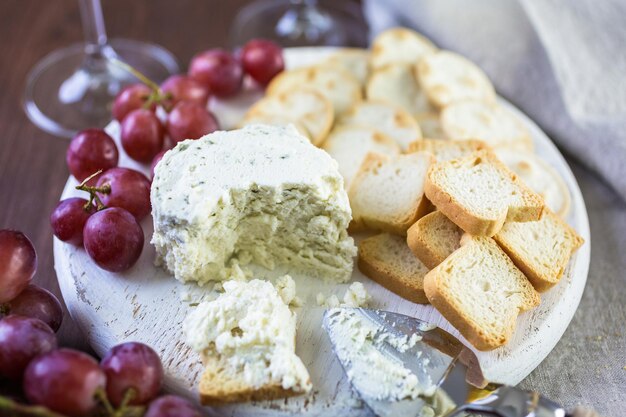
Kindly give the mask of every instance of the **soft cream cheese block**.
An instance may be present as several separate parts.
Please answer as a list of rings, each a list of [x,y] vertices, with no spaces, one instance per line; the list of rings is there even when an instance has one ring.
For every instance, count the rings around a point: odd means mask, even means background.
[[[152,240],[157,252],[157,262],[169,270],[178,280],[202,283],[225,280],[242,266],[251,262],[270,269],[283,264],[290,271],[340,282],[350,280],[356,248],[346,230],[351,218],[350,206],[336,162],[324,151],[315,147],[292,126],[282,127],[262,125],[251,125],[239,130],[214,132],[199,139],[180,142],[175,148],[166,153],[156,168],[151,193],[154,234]]]
[[[296,315],[287,307],[295,294],[295,285],[289,276],[280,278],[289,283],[285,286],[294,288],[294,294],[281,295],[270,282],[256,279],[249,281],[227,281],[223,284],[224,292],[215,300],[201,303],[195,307],[185,320],[183,326],[187,344],[195,350],[208,357],[215,358],[223,370],[218,374],[233,380],[240,381],[240,385],[258,389],[269,385],[280,386],[284,389],[296,392],[308,392],[311,388],[310,377],[303,363],[295,353]],[[214,369],[209,369],[210,374],[217,374]]]

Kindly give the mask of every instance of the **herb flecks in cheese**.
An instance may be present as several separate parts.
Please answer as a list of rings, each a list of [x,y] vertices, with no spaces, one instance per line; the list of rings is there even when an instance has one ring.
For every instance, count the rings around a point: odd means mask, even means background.
[[[157,263],[164,265],[178,280],[203,283],[228,279],[233,273],[233,267],[254,263],[270,269],[280,265],[296,272],[340,282],[347,281],[351,275],[356,247],[346,230],[351,218],[350,207],[336,163],[323,151],[312,145],[292,127],[277,127],[261,125],[252,125],[239,130],[215,132],[200,139],[184,141],[168,152],[157,166],[151,192],[154,226],[152,242],[156,247]]]
[[[243,378],[247,384],[256,388],[275,383],[298,392],[308,392],[311,388],[310,377],[304,365],[295,352],[296,316],[289,308],[277,290],[270,282],[255,279],[248,282],[236,281],[227,281],[223,283],[224,292],[216,300],[199,304],[184,321],[183,326],[187,344],[197,351],[209,356],[219,357],[235,379]]]

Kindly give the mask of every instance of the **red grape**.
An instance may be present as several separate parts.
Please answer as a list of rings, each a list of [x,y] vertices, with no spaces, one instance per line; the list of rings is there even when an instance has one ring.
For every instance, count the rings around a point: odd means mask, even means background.
[[[155,169],[157,165],[163,157],[164,155],[167,151],[163,150],[165,151],[162,151],[155,156],[151,164],[151,170],[152,178],[154,178],[155,173]]]
[[[87,200],[80,198],[73,197],[60,201],[50,216],[50,222],[54,235],[62,241],[67,242],[75,246],[82,246],[83,242],[83,228],[89,216],[95,212],[95,206],[86,211],[85,206],[88,202]]]
[[[128,342],[113,347],[102,360],[100,366],[106,374],[107,380],[106,390],[109,399],[115,407],[121,404],[127,390],[131,388],[135,389],[135,395],[129,404],[136,405],[144,405],[156,397],[161,387],[163,379],[163,368],[158,354],[151,348],[144,344],[136,342]]]
[[[233,95],[239,91],[242,85],[243,77],[243,71],[241,65],[235,57],[230,53],[221,49],[213,49],[198,54],[192,58],[189,70],[189,75],[207,87],[210,93],[220,97],[227,97]]]
[[[98,367],[98,363],[91,357],[84,353],[69,349],[59,349],[37,357],[30,362],[24,374],[23,387],[25,395],[30,402],[44,406],[56,412],[72,417],[79,417],[87,415],[98,405],[95,397],[96,390],[105,388],[106,378],[104,372]]]
[[[172,395],[165,395],[153,401],[148,408],[144,416],[145,417],[200,417],[202,416],[198,410],[187,400],[181,397]]]
[[[103,129],[88,129],[80,132],[73,138],[67,150],[66,157],[66,162],[71,173],[78,181],[82,181],[89,176],[99,170],[106,170],[117,166],[119,157],[118,151],[114,141]]]
[[[34,248],[30,240],[22,233],[18,231],[8,230],[0,230],[0,303],[4,303],[13,299],[23,290],[27,287],[35,273],[37,268],[37,256]]]
[[[33,284],[31,284],[16,297],[7,304],[7,306],[10,314],[14,314],[38,319],[44,322],[55,332],[59,329],[63,317],[62,308],[60,303],[56,296],[47,290]]]
[[[57,347],[57,342],[55,334],[49,326],[39,319],[17,315],[10,315],[0,320],[0,375],[13,379],[21,379],[25,369],[32,359],[41,354],[49,352]]]
[[[209,89],[193,78],[183,75],[174,75],[167,78],[161,86],[161,90],[165,93],[169,93],[172,97],[167,102],[168,106],[171,107],[181,101],[188,101],[196,103],[204,107],[206,106],[209,98]]]
[[[197,139],[218,129],[218,124],[213,114],[203,107],[191,102],[179,102],[168,115],[167,126],[167,131],[170,137],[175,143],[187,139]]]
[[[160,121],[154,113],[146,109],[137,109],[130,112],[123,120],[121,126],[121,142],[122,146],[128,155],[133,159],[137,161],[146,163],[151,161],[156,154],[163,148],[164,134],[164,130]]]
[[[282,48],[272,41],[261,39],[255,39],[246,43],[243,48],[241,54],[241,59],[243,67],[246,73],[257,82],[262,85],[266,85],[279,73],[284,70],[284,64]]]
[[[125,209],[114,207],[99,211],[89,218],[84,229],[84,245],[87,252],[100,268],[113,272],[122,272],[133,266],[139,257],[143,248],[144,238],[143,230],[133,215]]]
[[[143,84],[134,84],[127,87],[116,96],[112,109],[113,117],[120,122],[122,122],[126,115],[132,111],[137,109],[144,108],[146,102],[151,93],[151,89]],[[156,105],[152,103],[150,110],[154,111],[156,109]]]
[[[151,212],[150,197],[150,181],[146,176],[135,170],[121,167],[111,169],[100,175],[97,183],[97,187],[101,187],[108,183],[111,189],[109,194],[99,194],[104,205],[110,207],[119,207],[128,211],[132,214],[140,221]]]

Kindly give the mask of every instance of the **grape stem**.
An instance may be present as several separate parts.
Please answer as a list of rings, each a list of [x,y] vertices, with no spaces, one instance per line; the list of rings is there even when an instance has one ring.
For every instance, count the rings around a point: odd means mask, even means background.
[[[172,95],[169,93],[164,94],[158,84],[130,65],[118,59],[113,58],[111,61],[115,65],[125,70],[130,73],[151,89],[151,94],[147,98],[146,102],[144,103],[143,108],[148,109],[154,104],[161,105],[171,99]],[[169,112],[170,109],[164,109]]]
[[[102,173],[102,170],[99,170],[83,180],[79,185],[75,187],[78,190],[88,192],[90,195],[89,201],[84,205],[84,211],[90,211],[94,205],[95,200],[96,210],[99,211],[107,207],[103,203],[97,193],[109,194],[111,192],[111,188],[110,184],[105,184],[100,187],[86,185],[90,180],[101,173]]]
[[[0,396],[0,415],[8,415],[18,417],[67,417],[63,415],[52,411],[42,406],[33,406],[21,404],[6,397]],[[4,412],[8,412],[8,414],[2,413]]]
[[[119,407],[115,409],[107,397],[105,390],[100,388],[95,391],[95,396],[104,409],[104,416],[109,417],[140,417],[144,415],[145,407],[141,406],[131,406],[127,404],[135,397],[136,393],[135,388],[129,388],[126,392]]]
[[[9,305],[7,304],[0,304],[0,319],[9,314],[10,310]]]

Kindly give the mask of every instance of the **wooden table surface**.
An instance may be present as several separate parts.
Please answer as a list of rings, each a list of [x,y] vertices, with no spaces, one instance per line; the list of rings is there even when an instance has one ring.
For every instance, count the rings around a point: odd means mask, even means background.
[[[50,51],[82,40],[77,1],[73,0],[2,0],[0,8],[0,228],[18,229],[27,234],[35,245],[40,260],[35,282],[60,295],[53,266],[52,239],[48,218],[57,201],[68,174],[64,159],[67,141],[46,134],[30,123],[22,110],[20,102],[26,75],[36,62]],[[589,205],[589,193],[593,194],[594,203],[590,208],[592,239],[592,265],[588,285],[579,310],[563,339],[548,358],[522,384],[525,388],[538,390],[570,407],[580,403],[592,405],[606,416],[621,417],[626,414],[623,400],[626,396],[626,347],[623,331],[626,314],[624,306],[624,275],[601,277],[594,273],[603,266],[595,256],[595,230],[611,231],[604,208],[611,207],[611,215],[624,215],[626,208],[622,202],[616,202],[614,194],[595,178],[579,168],[574,168]],[[109,36],[145,40],[159,44],[174,52],[183,67],[196,51],[226,44],[229,26],[238,8],[248,2],[243,0],[132,0],[104,0],[103,5]],[[61,345],[85,350],[89,349],[66,312],[59,334]]]

